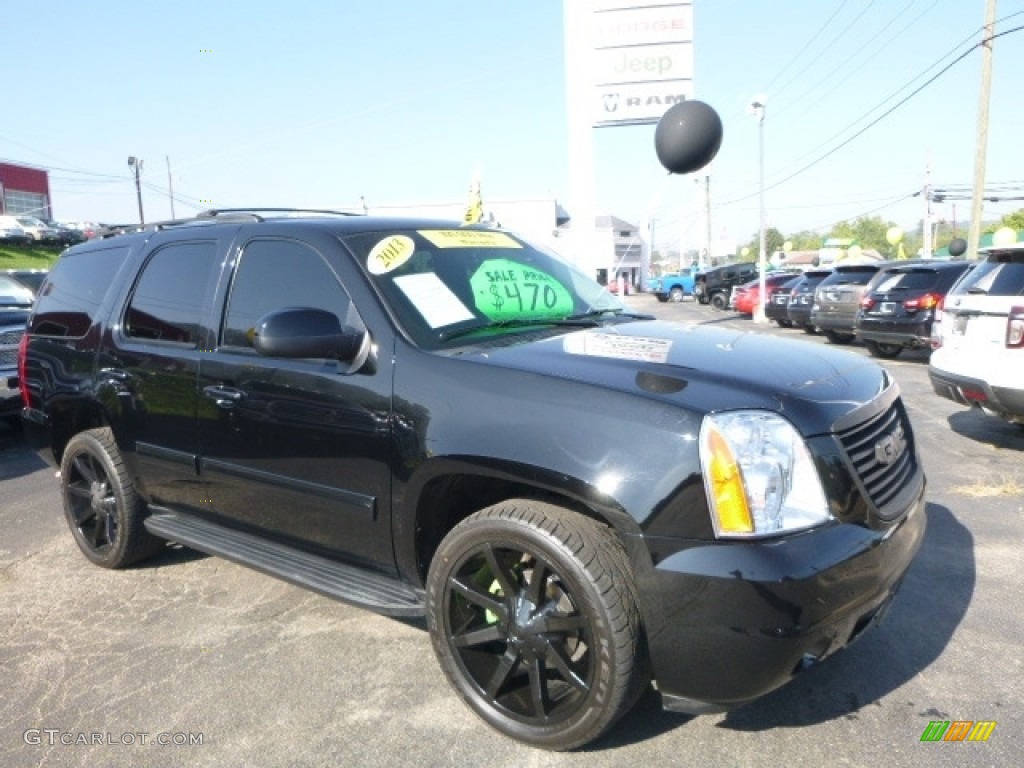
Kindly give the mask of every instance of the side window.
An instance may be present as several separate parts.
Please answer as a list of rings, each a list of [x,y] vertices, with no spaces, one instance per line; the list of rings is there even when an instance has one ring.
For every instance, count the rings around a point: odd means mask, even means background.
[[[67,254],[60,259],[48,276],[41,290],[32,322],[32,332],[40,335],[70,337],[80,337],[85,335],[95,319],[95,313],[113,282],[118,269],[131,252],[129,247],[120,247],[83,251]]]
[[[216,252],[216,244],[212,241],[172,243],[159,248],[147,261],[133,291],[125,317],[125,333],[132,338],[195,344],[199,341],[200,323],[203,299]]]
[[[302,243],[285,240],[256,240],[247,244],[242,253],[231,290],[223,328],[222,345],[238,347],[252,347],[251,333],[260,318],[269,312],[290,307],[302,307],[326,310],[336,315],[344,326],[363,327],[349,298],[332,270],[317,251]]]

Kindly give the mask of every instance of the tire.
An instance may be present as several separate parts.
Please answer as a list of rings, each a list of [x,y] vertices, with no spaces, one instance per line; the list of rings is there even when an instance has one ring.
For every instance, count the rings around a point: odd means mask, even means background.
[[[903,348],[897,344],[891,344],[865,340],[864,343],[870,355],[880,358],[887,359],[893,359],[899,356]]]
[[[61,486],[65,516],[75,540],[87,559],[99,566],[114,569],[124,567],[153,555],[164,547],[164,541],[148,533],[143,524],[144,504],[138,497],[110,429],[102,428],[78,433],[67,443],[61,462]]]
[[[674,303],[681,303],[685,297],[685,293],[681,287],[676,286],[671,289],[669,295],[669,300]]]
[[[801,326],[803,331],[808,334],[813,335],[817,335],[818,331],[817,327],[811,324],[805,324]]]
[[[661,295],[657,295],[657,300],[661,303],[667,303],[669,297]]]
[[[839,332],[830,330],[826,330],[824,333],[829,342],[836,344],[849,344],[854,340],[855,336],[852,334]]]
[[[726,309],[728,305],[728,300],[724,294],[720,293],[714,293],[710,299],[710,303],[715,310],[722,311]]]
[[[427,619],[434,648],[446,676],[468,705],[492,727],[515,739],[546,749],[567,750],[586,744],[601,735],[631,707],[650,681],[643,644],[634,582],[624,548],[608,527],[558,506],[519,498],[484,509],[464,520],[444,538],[431,563],[426,592]]]
[[[775,320],[780,328],[786,328],[784,329],[792,328],[793,323],[787,319],[780,319]]]

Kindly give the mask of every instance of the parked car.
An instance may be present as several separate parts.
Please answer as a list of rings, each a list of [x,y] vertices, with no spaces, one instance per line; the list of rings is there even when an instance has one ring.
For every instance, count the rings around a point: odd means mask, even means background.
[[[983,249],[979,252],[981,260],[974,269],[964,274],[942,301],[933,329],[933,351],[930,358],[929,373],[934,392],[960,404],[978,407],[986,413],[1024,427],[1024,242],[1011,245]]]
[[[508,232],[451,221],[233,211],[98,239],[67,249],[50,272],[21,347],[23,418],[28,443],[60,470],[58,482],[69,532],[87,560],[116,569],[155,555],[168,540],[221,556],[344,601],[392,615],[425,618],[435,653],[452,687],[485,722],[511,737],[549,749],[579,748],[607,730],[655,680],[664,707],[693,713],[723,710],[767,693],[854,640],[884,612],[921,543],[926,526],[924,473],[898,385],[870,358],[827,347],[703,326],[685,327],[634,314],[587,275]],[[363,659],[331,659],[331,669]]]
[[[803,274],[790,274],[789,279],[772,292],[765,306],[765,313],[767,318],[774,321],[782,328],[790,328],[793,324],[789,318],[788,311],[789,302],[793,291],[803,278]]]
[[[4,274],[0,274],[0,418],[11,423],[20,422],[21,401],[18,368],[18,348],[26,330],[26,326],[33,300],[32,292],[19,282]]]
[[[6,217],[0,216],[0,245],[15,246],[19,246],[28,245],[32,240],[20,226],[16,226],[16,222],[9,222]]]
[[[895,358],[903,349],[926,348],[931,345],[932,325],[937,307],[951,287],[974,263],[963,261],[942,261],[927,260],[910,263],[898,263],[883,267],[869,283],[861,302],[855,325],[855,333],[874,357]]]
[[[11,269],[0,272],[2,274],[12,278],[30,290],[34,298],[38,292],[49,271],[42,269],[34,269],[26,268],[24,269]]]
[[[709,304],[716,309],[723,310],[728,307],[732,287],[748,282],[758,275],[757,263],[753,262],[744,262],[720,266],[701,272],[695,277],[694,294],[700,304]]]
[[[742,314],[753,315],[758,306],[760,299],[760,278],[757,278],[734,288],[730,301],[731,308]],[[793,279],[794,275],[790,273],[775,272],[765,275],[766,305],[770,302],[772,295],[783,285]]]
[[[609,292],[615,295],[629,295],[634,294],[635,290],[631,283],[627,280],[613,279],[607,282],[606,287]]]
[[[787,311],[787,315],[792,325],[812,334],[818,332],[811,320],[811,311],[813,306],[815,292],[819,284],[832,273],[830,268],[816,268],[816,269],[805,271],[801,279],[791,291]]]
[[[839,264],[834,266],[830,275],[817,286],[811,311],[810,323],[823,332],[829,341],[836,344],[848,344],[854,340],[857,314],[863,296],[867,289],[867,285],[880,269],[881,263],[867,264]]]
[[[32,241],[42,244],[56,244],[59,240],[59,232],[35,217],[20,215],[15,216],[9,215],[0,216],[0,226],[5,224],[21,228]]]
[[[82,242],[84,242],[87,238],[84,233],[74,227],[54,221],[45,221],[46,224],[57,232],[57,243],[64,246],[68,246]]]
[[[650,289],[660,302],[672,302],[677,303],[683,301],[685,296],[694,294],[695,278],[692,268],[685,268],[676,273],[666,274],[652,281]]]

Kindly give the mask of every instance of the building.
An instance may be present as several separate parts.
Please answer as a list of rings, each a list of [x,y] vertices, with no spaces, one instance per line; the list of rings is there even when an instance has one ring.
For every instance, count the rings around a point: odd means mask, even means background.
[[[29,215],[42,219],[49,220],[53,218],[51,205],[48,172],[37,168],[6,163],[0,163],[0,214],[14,215],[19,214]]]

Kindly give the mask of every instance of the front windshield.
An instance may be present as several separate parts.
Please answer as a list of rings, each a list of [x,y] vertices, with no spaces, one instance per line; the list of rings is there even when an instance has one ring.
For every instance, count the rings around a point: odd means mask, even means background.
[[[0,306],[12,307],[30,307],[33,301],[33,294],[28,288],[12,278],[6,276],[0,275]]]
[[[368,232],[343,239],[409,336],[422,347],[434,349],[498,334],[522,332],[523,328],[550,327],[625,311],[624,305],[603,287],[553,254],[546,252],[507,232],[478,229],[423,229]]]

